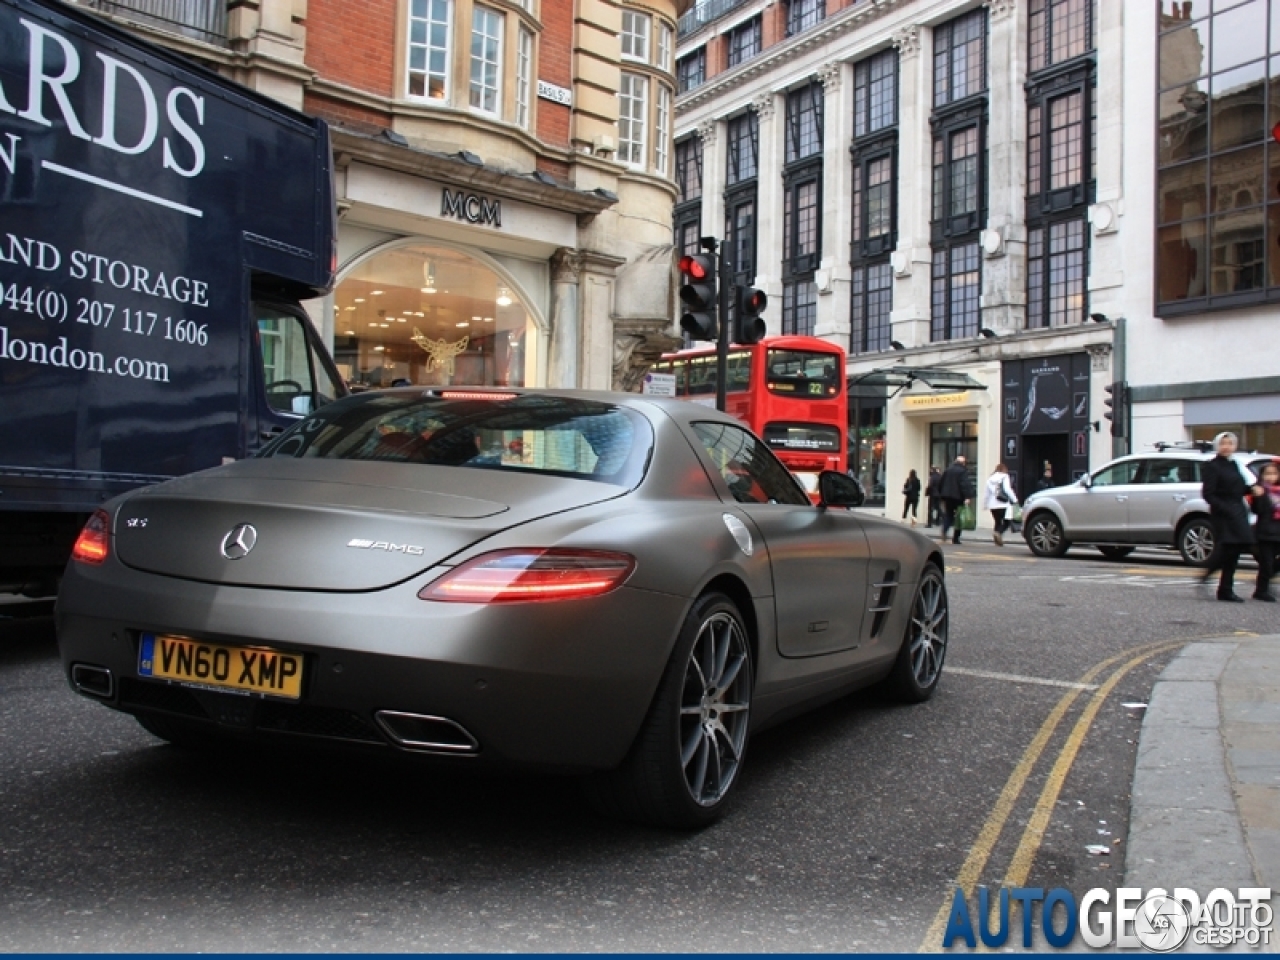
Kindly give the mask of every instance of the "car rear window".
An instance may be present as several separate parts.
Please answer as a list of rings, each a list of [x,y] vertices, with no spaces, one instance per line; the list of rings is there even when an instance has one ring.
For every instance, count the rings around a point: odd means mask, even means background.
[[[647,421],[634,411],[597,401],[528,394],[454,398],[416,391],[359,394],[331,404],[309,416],[263,448],[257,456],[378,461],[545,474],[598,481],[631,488],[641,480],[653,444],[652,431]]]

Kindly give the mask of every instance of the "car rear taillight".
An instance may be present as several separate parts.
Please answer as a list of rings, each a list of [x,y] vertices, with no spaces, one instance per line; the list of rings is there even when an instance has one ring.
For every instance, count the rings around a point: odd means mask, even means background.
[[[635,568],[634,558],[624,553],[565,549],[514,549],[485,554],[455,568],[421,590],[418,595],[424,600],[489,604],[578,599],[603,595],[620,586]]]
[[[104,510],[97,510],[92,515],[81,532],[72,549],[72,558],[78,562],[95,565],[103,563],[109,555],[109,539],[110,517]]]

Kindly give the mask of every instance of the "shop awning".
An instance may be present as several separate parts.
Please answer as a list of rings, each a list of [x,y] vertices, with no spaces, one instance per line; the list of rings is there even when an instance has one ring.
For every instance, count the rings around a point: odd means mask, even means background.
[[[920,383],[934,392],[957,392],[969,390],[986,390],[987,386],[965,373],[951,369],[936,367],[907,367],[895,365],[876,369],[847,378],[848,389],[871,387],[891,389],[891,396]]]

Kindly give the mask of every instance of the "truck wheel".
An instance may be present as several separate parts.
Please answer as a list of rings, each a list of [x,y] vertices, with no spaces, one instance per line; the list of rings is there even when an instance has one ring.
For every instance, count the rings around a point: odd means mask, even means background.
[[[595,776],[587,784],[589,798],[607,814],[659,826],[689,829],[707,826],[722,815],[738,779],[746,751],[753,681],[748,635],[737,606],[725,595],[712,593],[699,598],[690,609],[646,720],[629,755],[619,769]]]
[[[1192,566],[1207,567],[1215,551],[1216,539],[1214,528],[1209,518],[1202,516],[1198,516],[1187,520],[1178,531],[1176,544],[1184,562]]]
[[[1024,536],[1032,553],[1039,557],[1054,558],[1063,556],[1070,547],[1070,542],[1066,539],[1064,531],[1056,516],[1046,511],[1042,511],[1033,515],[1024,525]]]

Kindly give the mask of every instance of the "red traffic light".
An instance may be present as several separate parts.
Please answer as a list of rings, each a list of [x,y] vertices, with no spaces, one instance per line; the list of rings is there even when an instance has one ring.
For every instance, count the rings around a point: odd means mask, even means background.
[[[751,289],[747,294],[744,300],[744,308],[752,315],[757,315],[761,313],[766,309],[768,301],[767,296],[763,290],[755,289]]]
[[[708,270],[703,258],[691,255],[681,256],[678,266],[681,272],[693,280],[698,281],[706,279],[708,275]]]
[[[1271,137],[1278,143],[1280,143],[1280,121],[1271,128]]]

